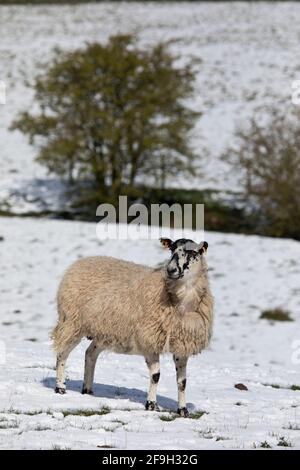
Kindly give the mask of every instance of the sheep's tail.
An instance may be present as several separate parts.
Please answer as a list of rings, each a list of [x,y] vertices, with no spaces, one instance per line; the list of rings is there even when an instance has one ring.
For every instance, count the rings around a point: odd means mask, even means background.
[[[69,320],[63,321],[59,320],[58,324],[53,330],[51,336],[53,343],[53,348],[56,353],[60,353],[73,344],[81,335],[81,328],[77,321],[74,322]]]
[[[75,308],[73,299],[71,299],[66,294],[66,286],[65,288],[62,282],[58,290],[57,299],[58,322],[51,334],[51,339],[53,342],[53,348],[56,353],[60,353],[64,351],[81,337],[82,324],[81,317],[77,309]]]

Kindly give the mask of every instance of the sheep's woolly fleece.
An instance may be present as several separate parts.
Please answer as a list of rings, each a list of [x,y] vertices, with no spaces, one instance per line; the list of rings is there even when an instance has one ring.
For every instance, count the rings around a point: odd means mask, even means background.
[[[213,301],[207,281],[207,269],[203,254],[198,262],[197,284],[188,292],[193,296],[193,308],[184,314],[178,310],[180,300],[186,291],[182,289],[180,281],[173,283],[169,282],[169,287],[166,286],[163,268],[150,270],[142,265],[110,257],[88,257],[73,263],[64,276],[59,288],[58,299],[59,322],[53,333],[55,351],[62,353],[83,337],[94,338],[101,348],[120,353],[130,353],[148,356],[165,352],[171,352],[179,357],[187,357],[200,352],[209,344],[213,315]],[[176,290],[178,297],[175,304],[171,301],[167,288],[175,296]],[[204,269],[201,276],[200,269]]]
[[[205,233],[209,248],[207,256],[212,290],[216,300],[214,334],[210,347],[200,355],[190,359],[188,367],[187,398],[190,411],[195,412],[194,419],[173,419],[176,408],[177,391],[173,361],[168,355],[162,359],[158,400],[164,411],[160,413],[144,411],[148,382],[148,371],[142,357],[117,355],[112,353],[100,355],[95,377],[95,396],[82,396],[80,392],[83,376],[85,341],[71,354],[68,364],[68,394],[58,397],[53,390],[55,383],[55,357],[51,349],[49,334],[56,321],[55,300],[56,289],[63,272],[72,262],[82,256],[109,255],[154,266],[164,261],[167,252],[162,250],[158,241],[97,241],[93,224],[71,222],[0,218],[1,296],[0,435],[0,448],[48,448],[96,449],[105,446],[122,449],[149,448],[171,449],[232,448],[251,448],[269,445],[273,448],[282,448],[279,444],[300,448],[300,387],[299,282],[300,244],[295,241],[246,236]],[[263,310],[278,306],[289,309],[294,322],[274,323],[259,318]],[[243,383],[249,390],[235,389],[236,383]]]

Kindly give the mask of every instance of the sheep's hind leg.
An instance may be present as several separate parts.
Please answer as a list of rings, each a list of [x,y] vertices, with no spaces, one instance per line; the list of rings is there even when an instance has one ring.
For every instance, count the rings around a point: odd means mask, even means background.
[[[97,359],[102,349],[95,340],[90,344],[90,345],[86,351],[85,358],[85,364],[84,381],[82,390],[82,394],[88,394],[93,395],[93,385],[95,368]]]
[[[176,368],[177,381],[178,391],[178,408],[177,413],[182,417],[188,417],[189,413],[186,406],[185,392],[186,384],[186,374],[187,358],[181,358],[174,355],[173,358]]]
[[[159,355],[152,355],[154,356],[145,357],[146,363],[148,367],[150,375],[150,383],[147,401],[145,406],[146,410],[155,411],[160,411],[156,401],[157,388],[160,376],[160,372]]]
[[[65,394],[66,393],[65,370],[66,362],[71,351],[79,344],[81,338],[77,338],[73,343],[68,345],[65,349],[57,354],[56,371],[56,382],[55,393],[61,394]]]

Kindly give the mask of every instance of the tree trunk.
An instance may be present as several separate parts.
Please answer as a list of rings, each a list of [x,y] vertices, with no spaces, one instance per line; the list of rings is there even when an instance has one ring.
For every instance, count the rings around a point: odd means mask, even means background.
[[[104,171],[102,162],[99,162],[98,154],[94,154],[92,158],[92,165],[93,175],[98,188],[104,191],[106,186],[105,181],[105,171]]]
[[[160,167],[161,173],[160,177],[161,183],[161,189],[164,190],[166,185],[166,172],[165,157],[163,154],[161,157],[161,163]]]

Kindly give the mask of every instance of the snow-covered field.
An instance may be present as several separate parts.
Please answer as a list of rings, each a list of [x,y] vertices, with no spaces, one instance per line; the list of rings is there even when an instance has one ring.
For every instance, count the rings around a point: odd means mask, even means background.
[[[97,241],[95,224],[36,219],[0,218],[0,448],[95,449],[107,448],[130,449],[275,448],[300,448],[300,244],[294,241],[215,233],[205,234],[209,245],[208,259],[212,288],[216,300],[214,337],[208,351],[189,360],[187,394],[192,419],[175,419],[177,395],[173,362],[169,356],[163,357],[158,401],[163,411],[151,413],[144,410],[149,373],[142,358],[104,353],[99,357],[94,397],[80,395],[86,340],[72,354],[68,363],[68,392],[64,397],[54,394],[55,358],[48,338],[56,319],[55,296],[58,283],[66,267],[80,256],[106,254],[154,266],[164,261],[166,255],[157,241]],[[194,104],[203,114],[196,127],[193,138],[204,173],[203,177],[194,181],[180,181],[180,185],[229,189],[238,188],[237,176],[219,158],[221,152],[231,141],[236,122],[244,122],[257,106],[290,102],[291,82],[300,78],[299,47],[300,3],[264,3],[136,4],[123,2],[119,4],[106,3],[70,6],[0,7],[0,80],[6,84],[6,104],[0,104],[0,202],[14,191],[16,196],[9,199],[15,212],[36,208],[36,196],[41,195],[52,205],[60,196],[57,181],[47,177],[44,170],[34,162],[35,152],[20,132],[8,132],[9,125],[20,109],[34,108],[32,91],[25,86],[48,62],[55,46],[71,49],[81,46],[87,41],[101,41],[118,32],[137,32],[142,45],[150,45],[157,41],[175,39],[170,48],[184,58],[193,57],[200,59]],[[294,321],[271,323],[260,318],[262,310],[281,306],[289,310]],[[249,390],[235,389],[236,383],[243,383]],[[26,201],[19,198],[20,192],[26,195]]]
[[[193,181],[179,181],[182,186],[208,187],[233,190],[238,184],[236,176],[219,157],[221,151],[231,143],[236,123],[243,123],[257,106],[274,104],[281,107],[280,100],[286,100],[286,106],[292,106],[290,98],[292,81],[300,78],[299,45],[300,3],[235,3],[215,3],[145,4],[123,2],[119,4],[113,3],[55,6],[0,6],[0,79],[7,84],[7,104],[0,106],[0,157],[1,161],[0,200],[7,197],[12,191],[17,194],[26,193],[26,203],[17,197],[11,199],[14,211],[26,210],[35,205],[35,198],[37,194],[52,200],[57,192],[56,181],[44,181],[45,171],[34,162],[35,151],[20,132],[8,132],[8,127],[19,111],[32,108],[32,91],[25,86],[25,81],[31,81],[47,64],[56,45],[69,50],[81,46],[87,41],[102,41],[112,34],[120,32],[137,32],[142,45],[148,45],[160,40],[176,40],[171,46],[173,51],[180,54],[182,58],[193,57],[200,59],[194,106],[204,113],[194,131],[194,144],[198,153],[204,176]],[[41,178],[38,185],[34,177]]]
[[[71,355],[68,364],[68,394],[60,397],[53,392],[55,376],[55,361],[48,335],[56,320],[55,295],[58,282],[65,268],[78,257],[94,254],[107,254],[155,266],[165,259],[166,254],[156,241],[98,241],[95,234],[96,225],[87,223],[11,218],[0,218],[0,312],[0,448],[98,449],[107,446],[119,449],[156,449],[251,448],[269,445],[274,449],[281,442],[300,449],[300,390],[290,389],[300,385],[300,295],[299,277],[300,244],[294,241],[206,232],[206,238],[209,244],[208,259],[212,288],[216,301],[214,338],[208,351],[189,360],[187,390],[188,406],[191,412],[204,411],[199,419],[172,419],[177,395],[173,362],[170,356],[163,357],[158,400],[164,412],[145,412],[144,405],[148,383],[148,372],[142,358],[137,356],[124,356],[107,353],[100,355],[95,378],[95,397],[81,395],[85,344],[80,345]],[[290,309],[294,322],[274,323],[259,318],[262,310],[278,306]],[[233,386],[241,382],[249,388],[242,392]]]

